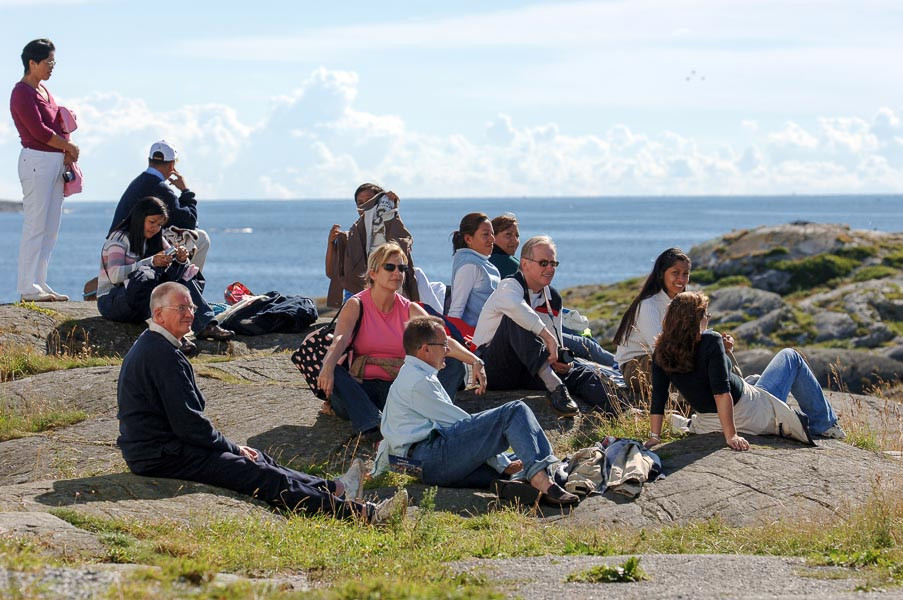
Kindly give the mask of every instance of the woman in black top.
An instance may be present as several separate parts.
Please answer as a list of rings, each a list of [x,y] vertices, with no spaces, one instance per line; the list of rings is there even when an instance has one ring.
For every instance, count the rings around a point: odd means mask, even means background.
[[[738,434],[738,429],[753,435],[775,433],[773,412],[767,396],[786,402],[788,395],[792,392],[807,420],[810,431],[820,436],[842,439],[846,435],[837,423],[837,417],[805,360],[796,350],[784,349],[773,358],[754,386],[749,385],[731,370],[731,363],[726,353],[721,335],[707,329],[709,320],[708,299],[702,292],[683,292],[675,296],[669,305],[653,356],[652,381],[651,432],[647,447],[659,443],[669,384],[673,383],[701,418],[716,413],[727,444],[735,450],[749,450],[748,441]]]

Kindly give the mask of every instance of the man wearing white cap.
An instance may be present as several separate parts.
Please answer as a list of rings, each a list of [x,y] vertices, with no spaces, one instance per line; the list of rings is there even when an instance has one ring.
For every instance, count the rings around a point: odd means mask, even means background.
[[[120,223],[128,217],[135,204],[141,199],[148,196],[158,197],[166,205],[169,218],[167,223],[169,227],[193,231],[197,236],[194,253],[191,260],[202,272],[210,244],[210,238],[206,232],[197,228],[197,203],[194,192],[189,190],[182,176],[176,169],[178,154],[175,148],[164,139],[151,145],[148,158],[148,168],[132,181],[123,194],[116,209],[109,233]],[[178,199],[167,182],[180,191]]]

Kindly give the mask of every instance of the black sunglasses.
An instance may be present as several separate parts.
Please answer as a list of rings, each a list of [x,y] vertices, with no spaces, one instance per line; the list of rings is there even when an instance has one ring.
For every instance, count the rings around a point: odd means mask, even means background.
[[[402,264],[386,263],[382,265],[385,270],[389,272],[394,272],[397,268],[400,273],[406,273],[410,267],[406,264]]]
[[[552,267],[556,268],[560,265],[560,261],[548,260],[536,260],[526,257],[522,257],[527,260],[538,263],[540,267],[545,268],[551,265]]]

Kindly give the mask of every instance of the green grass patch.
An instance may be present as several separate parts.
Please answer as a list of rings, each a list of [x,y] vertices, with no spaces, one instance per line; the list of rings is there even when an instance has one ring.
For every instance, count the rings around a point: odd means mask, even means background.
[[[777,260],[767,263],[770,268],[790,273],[790,291],[806,290],[828,282],[833,279],[844,277],[854,270],[859,265],[859,261],[851,258],[838,256],[834,254],[821,254],[794,260]]]
[[[691,272],[692,281],[701,285],[706,285],[714,283],[718,278],[712,270],[700,268],[701,269],[693,269]]]
[[[841,257],[855,259],[853,260],[861,261],[878,255],[880,249],[876,246],[845,246],[835,251],[834,254]]]
[[[899,269],[903,269],[903,249],[899,249],[886,254],[882,261],[887,266]]]
[[[14,404],[3,397],[0,401],[0,441],[4,441],[17,438],[74,424],[86,419],[88,415],[83,411],[65,406],[62,402],[50,400],[43,398],[25,401]]]
[[[35,302],[19,301],[14,303],[15,307],[24,309],[43,314],[54,318],[58,318],[62,317],[61,313]]]
[[[640,567],[640,559],[634,556],[629,558],[622,564],[618,566],[602,565],[598,565],[588,569],[568,575],[565,581],[569,582],[592,583],[606,583],[635,582],[644,580],[648,578],[646,574]]]
[[[793,319],[788,321],[782,321],[780,325],[771,336],[774,340],[776,346],[798,345],[808,343],[814,340],[817,333],[815,327],[815,319],[813,315],[793,307],[792,311]]]
[[[852,278],[854,282],[859,282],[877,279],[881,279],[894,276],[899,273],[899,269],[883,265],[871,265],[859,269],[854,273]]]
[[[751,287],[751,283],[748,277],[741,275],[731,275],[718,280],[714,283],[706,287],[705,290],[707,292],[728,287],[740,286],[743,287]]]
[[[777,246],[771,248],[765,252],[764,251],[763,257],[775,259],[779,257],[789,255],[790,253],[789,249],[783,246]]]
[[[115,357],[99,357],[84,355],[48,355],[39,353],[33,349],[19,346],[5,346],[0,354],[0,382],[4,382],[19,379],[46,372],[87,367],[121,364],[121,358]]]
[[[645,277],[637,277],[613,284],[589,288],[585,287],[571,288],[564,291],[562,295],[566,305],[570,308],[579,310],[581,314],[592,320],[603,320],[610,324],[617,324],[632,301],[639,292]]]
[[[447,563],[472,558],[509,558],[554,555],[604,555],[658,553],[744,554],[806,557],[818,563],[856,565],[876,585],[895,585],[903,562],[903,500],[894,488],[876,488],[866,504],[843,509],[815,511],[803,518],[745,527],[732,527],[717,518],[676,526],[635,530],[624,527],[584,526],[548,523],[511,508],[467,518],[433,510],[428,497],[415,516],[381,529],[325,517],[293,516],[284,521],[258,517],[221,519],[194,523],[160,520],[111,520],[80,515],[71,510],[56,510],[54,514],[99,536],[108,549],[108,560],[158,566],[162,586],[184,584],[206,589],[213,573],[226,572],[252,577],[268,577],[284,573],[305,572],[311,580],[334,585],[318,593],[325,598],[379,597],[384,598],[495,598],[493,586],[452,572]],[[3,560],[27,563],[27,548],[22,559],[7,556]],[[260,598],[280,597],[266,592]]]

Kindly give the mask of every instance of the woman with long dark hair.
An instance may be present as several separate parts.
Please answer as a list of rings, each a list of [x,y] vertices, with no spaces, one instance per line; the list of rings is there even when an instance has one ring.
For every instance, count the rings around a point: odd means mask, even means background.
[[[69,140],[69,135],[65,130],[59,107],[43,82],[49,80],[55,67],[55,46],[49,39],[35,39],[24,47],[21,57],[25,74],[14,87],[10,99],[11,114],[23,147],[19,154],[18,172],[23,192],[23,205],[24,219],[18,259],[17,290],[22,301],[69,301],[68,296],[55,292],[46,281],[50,257],[57,240],[60,225],[64,188],[64,176],[69,166],[79,158],[79,148]]]
[[[615,359],[624,378],[636,398],[648,398],[651,388],[651,358],[666,310],[672,298],[685,290],[688,284],[691,268],[690,258],[679,248],[669,248],[660,254],[656,259],[651,272],[647,277],[640,292],[631,303],[623,316],[613,340],[616,345]]]
[[[674,385],[695,412],[691,420],[690,431],[694,433],[722,432],[728,446],[735,450],[749,450],[749,444],[740,432],[753,435],[772,434],[788,435],[788,428],[778,426],[781,411],[791,415],[788,422],[795,418],[785,407],[788,395],[792,393],[804,416],[793,424],[806,431],[800,439],[808,439],[809,433],[829,438],[843,439],[845,435],[830,404],[808,365],[800,353],[792,349],[781,350],[772,360],[753,386],[733,372],[720,334],[709,329],[708,299],[702,292],[682,292],[670,301],[653,355],[650,437],[646,446],[654,446],[660,441],[664,412],[670,385]]]
[[[97,293],[98,310],[105,319],[123,322],[142,322],[150,317],[149,301],[151,292],[157,285],[169,281],[177,281],[189,289],[194,305],[178,308],[194,312],[192,328],[198,338],[226,340],[234,336],[233,332],[219,327],[211,309],[202,296],[203,286],[198,267],[188,262],[188,252],[183,246],[171,247],[161,233],[169,217],[165,204],[156,197],[145,197],[136,204],[127,218],[117,225],[107,238],[102,251]]]

